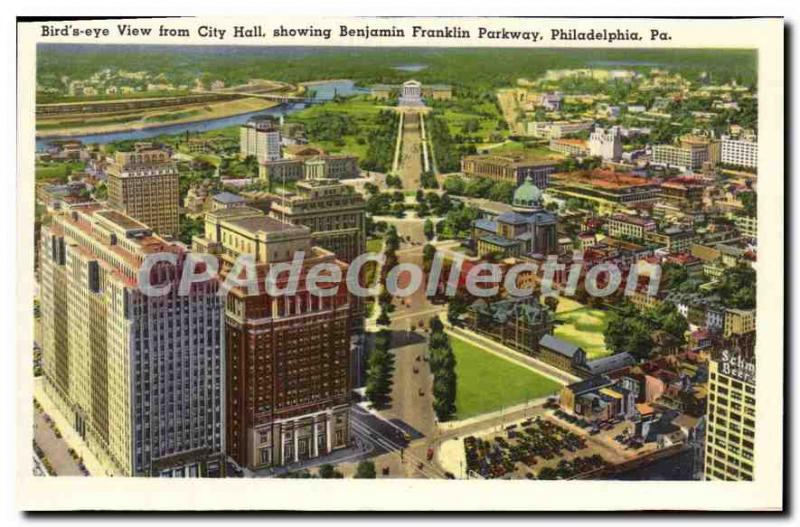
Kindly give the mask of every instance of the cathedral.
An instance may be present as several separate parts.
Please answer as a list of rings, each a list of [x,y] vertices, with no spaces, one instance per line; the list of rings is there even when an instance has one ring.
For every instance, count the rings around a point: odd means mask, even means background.
[[[557,216],[542,208],[542,193],[529,176],[514,193],[511,211],[500,214],[493,219],[477,219],[473,225],[473,239],[479,257],[491,254],[504,258],[531,255],[545,255],[557,253]]]

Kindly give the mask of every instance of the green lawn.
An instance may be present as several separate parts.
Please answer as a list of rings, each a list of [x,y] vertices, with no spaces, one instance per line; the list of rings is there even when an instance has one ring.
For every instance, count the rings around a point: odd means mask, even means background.
[[[77,161],[68,161],[64,162],[56,161],[51,162],[36,164],[35,169],[35,179],[38,181],[52,180],[53,179],[65,180],[69,173],[81,171],[85,168],[85,163]]]
[[[557,326],[554,332],[554,336],[583,348],[586,352],[589,360],[610,355],[610,351],[606,349],[603,332],[607,324],[608,312],[587,307],[579,307],[565,311],[558,310],[556,318],[564,323]],[[572,302],[576,306],[582,305]]]
[[[456,419],[463,419],[489,412],[495,411],[554,393],[560,388],[559,384],[526,368],[477,347],[451,335],[450,340],[456,359],[457,390],[456,401]]]
[[[374,126],[373,122],[376,115],[386,107],[365,96],[356,96],[337,101],[330,101],[322,104],[310,106],[288,117],[289,121],[302,123],[307,125],[322,113],[334,113],[345,114],[354,120],[359,128],[359,133],[355,135],[344,135],[338,139],[342,142],[338,144],[332,141],[324,141],[310,137],[311,142],[332,154],[342,154],[355,155],[362,159],[366,156],[368,145],[368,138]]]
[[[516,141],[509,141],[497,147],[490,149],[490,153],[495,155],[512,154],[523,154],[534,158],[551,159],[563,159],[565,156],[544,146],[530,145]]]

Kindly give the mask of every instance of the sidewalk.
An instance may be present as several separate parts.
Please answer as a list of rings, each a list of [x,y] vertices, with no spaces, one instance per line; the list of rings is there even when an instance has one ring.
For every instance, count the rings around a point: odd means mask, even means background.
[[[531,410],[542,407],[549,397],[541,397],[496,411],[482,414],[458,421],[450,421],[438,423],[439,429],[443,432],[447,432],[490,421],[494,419],[501,418],[505,416],[509,417],[526,410]]]
[[[62,439],[57,437],[50,424],[46,421],[43,413],[35,409],[34,424],[34,439],[48,461],[56,476],[83,476],[77,462],[72,457],[69,452],[69,448],[66,442]],[[60,432],[62,427],[58,427]]]
[[[325,464],[335,465],[366,458],[375,449],[370,445],[363,445],[356,441],[356,444],[335,451],[327,455],[277,467],[254,470],[243,468],[244,477],[264,478],[276,477],[291,472],[302,470],[315,468]]]
[[[55,404],[46,393],[42,385],[43,379],[37,378],[34,385],[34,397],[42,407],[44,413],[48,415],[56,425],[62,436],[62,440],[69,447],[73,448],[83,459],[84,464],[91,476],[118,476],[121,475],[112,470],[110,474],[106,466],[102,464],[82,439],[72,427],[66,417],[64,417]]]

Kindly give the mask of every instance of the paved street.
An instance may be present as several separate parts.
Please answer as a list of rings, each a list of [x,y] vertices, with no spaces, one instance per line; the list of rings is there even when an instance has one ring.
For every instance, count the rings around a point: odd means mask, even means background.
[[[420,120],[419,114],[412,112],[405,112],[403,127],[402,150],[400,160],[399,174],[401,181],[403,190],[414,190],[421,187],[421,178],[422,168],[421,155],[422,151],[421,143]]]
[[[70,455],[68,449],[69,448],[63,438],[58,438],[45,418],[44,414],[40,410],[36,409],[34,419],[34,439],[41,449],[52,468],[58,476],[81,476],[83,475],[77,463]]]

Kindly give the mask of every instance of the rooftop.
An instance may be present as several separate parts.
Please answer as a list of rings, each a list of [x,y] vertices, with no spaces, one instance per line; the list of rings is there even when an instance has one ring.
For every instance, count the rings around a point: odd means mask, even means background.
[[[635,365],[635,359],[628,352],[624,352],[597,359],[588,362],[587,367],[590,372],[597,375],[600,374],[610,373],[614,371],[629,367]]]
[[[522,153],[510,153],[502,155],[485,154],[465,156],[464,161],[483,161],[492,162],[500,165],[513,167],[532,166],[540,166],[557,165],[561,160],[554,158],[538,158],[529,156]]]
[[[587,185],[594,187],[613,189],[618,189],[626,187],[631,187],[651,185],[656,183],[645,178],[627,173],[608,170],[598,170],[589,171],[579,171],[564,173],[558,173],[551,176],[552,180],[567,183]]]
[[[539,342],[539,345],[564,356],[571,358],[577,354],[578,352],[582,350],[579,346],[565,341],[548,334],[542,337]]]
[[[214,201],[225,204],[242,203],[246,200],[241,196],[228,192],[223,192],[213,196]]]
[[[138,221],[133,218],[115,210],[106,209],[108,210],[99,210],[93,213],[97,216],[104,218],[110,222],[126,230],[149,230],[148,226]]]
[[[587,379],[571,384],[567,386],[573,393],[580,394],[599,389],[611,385],[612,383],[611,379],[604,375],[596,375]]]
[[[296,231],[301,232],[308,229],[302,227],[296,226],[265,215],[261,216],[255,216],[233,219],[229,220],[230,223],[248,231],[252,233],[262,232],[267,233],[273,232]]]

